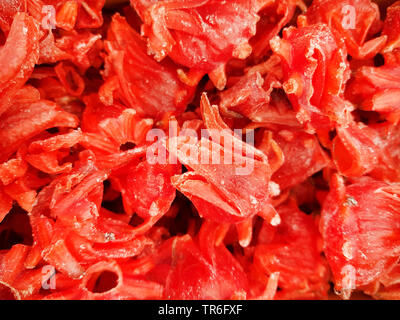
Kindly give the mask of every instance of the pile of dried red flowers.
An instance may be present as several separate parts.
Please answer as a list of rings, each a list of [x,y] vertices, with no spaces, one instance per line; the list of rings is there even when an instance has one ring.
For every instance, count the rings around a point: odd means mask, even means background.
[[[0,298],[39,299],[325,299],[332,291],[348,299],[354,290],[377,298],[400,299],[400,2],[377,4],[369,0],[260,0],[135,0],[109,9],[104,0],[2,0],[0,8]]]

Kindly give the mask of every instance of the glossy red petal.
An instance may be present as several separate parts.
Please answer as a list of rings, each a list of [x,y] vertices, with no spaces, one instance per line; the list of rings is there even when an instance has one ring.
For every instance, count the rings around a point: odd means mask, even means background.
[[[347,298],[353,290],[359,287],[368,285],[384,276],[398,262],[399,240],[399,223],[398,198],[399,186],[378,181],[366,177],[346,186],[341,176],[333,176],[331,183],[331,190],[324,203],[322,214],[321,229],[324,241],[324,251],[334,276],[336,288]],[[379,211],[379,216],[375,214]]]

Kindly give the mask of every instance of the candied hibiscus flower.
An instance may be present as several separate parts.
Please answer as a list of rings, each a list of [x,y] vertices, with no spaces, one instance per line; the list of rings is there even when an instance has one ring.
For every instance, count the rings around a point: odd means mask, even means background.
[[[346,90],[346,95],[349,100],[359,105],[363,110],[380,112],[388,121],[396,122],[399,116],[400,110],[400,106],[398,102],[398,98],[400,94],[400,66],[396,64],[388,63],[380,67],[364,66],[356,71]]]
[[[26,13],[17,13],[12,23],[10,31],[7,37],[6,43],[0,48],[0,115],[9,107],[14,96],[19,89],[25,84],[32,72],[35,65],[39,58],[39,30],[38,23]]]
[[[281,167],[272,175],[272,180],[280,185],[281,190],[294,186],[302,182],[314,174],[330,164],[330,159],[320,145],[316,137],[303,131],[283,128],[282,128],[275,131],[273,135],[274,140],[280,148],[284,156],[284,160]]]
[[[106,0],[38,0],[34,1],[28,1],[28,9],[31,14],[39,20],[41,16],[43,5],[50,5],[54,7],[56,12],[55,22],[57,27],[66,30],[71,30],[75,28],[81,29],[84,28],[99,28],[103,23],[102,10]]]
[[[210,104],[206,95],[202,95],[201,105],[203,118],[211,139],[202,138],[199,140],[192,136],[182,135],[168,139],[167,146],[169,152],[177,157],[190,171],[172,178],[173,185],[191,200],[196,207],[201,217],[225,223],[238,223],[239,232],[242,239],[241,243],[246,247],[251,239],[251,218],[258,214],[274,224],[279,223],[279,216],[270,203],[270,189],[276,185],[270,185],[271,169],[266,155],[249,144],[244,142],[236,136],[223,121],[218,111],[218,107]]]
[[[136,163],[139,161],[133,161],[127,165],[117,170],[112,174],[111,179],[115,185],[115,188],[121,192],[125,210],[127,214],[131,214],[135,213],[145,219],[154,216],[159,216],[164,214],[169,210],[174,199],[176,191],[170,181],[173,176],[181,173],[181,165],[175,164],[158,164],[152,165],[146,160]]]
[[[356,298],[362,293],[373,299],[400,299],[400,35],[400,1],[385,0],[71,0],[0,0],[0,300],[103,300],[170,299],[265,300]]]
[[[206,95],[202,95],[202,109],[204,121],[212,139],[202,139],[197,143],[190,145],[194,141],[188,136],[181,136],[169,139],[168,144],[169,151],[176,154],[178,159],[191,170],[181,176],[176,176],[173,181],[180,191],[192,198],[201,207],[200,214],[217,220],[237,222],[262,212],[268,204],[268,186],[271,172],[269,166],[267,157],[250,145],[244,143],[233,134],[220,117],[217,106],[212,106],[209,102]],[[212,140],[218,138],[213,136],[213,130],[224,130],[227,134],[224,138],[225,147]],[[221,157],[219,163],[211,161],[215,153]],[[203,196],[198,191],[202,188],[209,195]],[[229,160],[231,160],[232,164],[223,164]],[[230,141],[232,148],[227,148]],[[201,156],[208,157],[201,160]]]
[[[338,175],[333,175],[331,182],[331,190],[324,202],[322,213],[321,228],[324,244],[324,251],[334,277],[336,289],[346,297],[350,295],[352,290],[366,288],[384,276],[397,264],[400,247],[399,236],[399,184],[391,184],[379,181],[366,177],[361,178],[346,186],[343,178]]]
[[[400,175],[397,164],[398,160],[398,136],[399,132],[396,126],[392,126],[387,123],[379,123],[374,125],[368,126],[362,123],[351,122],[348,126],[337,127],[337,136],[333,139],[332,150],[332,157],[338,171],[342,174],[348,177],[359,177],[367,174],[380,180],[391,182],[398,182]]]
[[[348,113],[354,108],[343,100],[343,96],[345,85],[349,77],[349,67],[346,58],[346,50],[341,43],[336,41],[330,29],[325,24],[316,24],[309,26],[296,28],[290,27],[284,30],[283,39],[276,37],[271,40],[272,50],[281,58],[284,78],[283,88],[297,113],[296,118],[311,132],[318,130],[329,130],[337,123],[342,123],[348,121]]]
[[[0,159],[4,161],[17,150],[19,146],[26,141],[45,130],[56,127],[76,127],[79,122],[77,117],[65,111],[54,102],[46,100],[32,100],[31,96],[25,97],[22,95],[31,90],[28,88],[20,90],[21,97],[15,100],[12,106],[0,116],[2,125],[0,129],[0,133],[1,141],[0,145],[2,149],[0,153]]]
[[[171,258],[172,267],[168,274],[166,281],[165,296],[169,299],[229,299],[237,292],[246,291],[247,287],[247,281],[246,276],[238,262],[232,256],[225,246],[215,246],[212,237],[215,233],[215,228],[209,227],[205,221],[205,226],[203,226],[199,236],[200,238],[198,245],[188,236],[176,239],[173,254]]]
[[[194,90],[180,81],[177,73],[177,69],[171,61],[166,61],[160,64],[155,61],[146,54],[145,41],[131,28],[123,17],[115,15],[112,20],[108,33],[108,37],[105,46],[108,53],[106,60],[106,70],[105,74],[106,80],[103,86],[100,90],[100,99],[107,105],[113,104],[114,99],[118,99],[131,108],[135,109],[140,115],[153,117],[159,119],[167,113],[171,115],[175,115],[183,112],[191,98]],[[146,77],[145,82],[142,77]]]
[[[250,42],[252,46],[252,56],[256,59],[262,58],[270,48],[269,41],[280,32],[280,31],[294,16],[296,8],[301,8],[304,12],[306,9],[305,4],[300,0],[285,0],[281,1],[275,0],[273,1],[268,1],[264,8],[259,12],[260,20],[257,24],[257,31],[255,36],[251,38]]]
[[[154,121],[150,118],[143,118],[138,115],[136,110],[128,108],[120,104],[114,104],[107,106],[101,102],[97,94],[92,94],[83,98],[86,106],[82,116],[82,128],[84,132],[83,144],[88,148],[96,152],[107,153],[112,153],[120,151],[125,144],[129,148],[129,144],[138,145],[143,143],[148,132],[153,126]],[[107,112],[101,112],[106,108]]]
[[[387,42],[383,52],[390,52],[396,48],[400,47],[400,35],[396,32],[400,27],[400,2],[397,1],[389,7],[387,9],[386,16],[382,30],[382,34],[387,36]]]
[[[256,33],[256,24],[259,19],[257,12],[264,6],[264,1],[242,0],[235,0],[224,2],[214,0],[176,1],[152,1],[132,0],[131,3],[143,21],[142,32],[148,39],[148,47],[149,53],[154,54],[156,60],[160,61],[168,55],[176,62],[191,69],[189,76],[198,77],[210,72],[212,78],[219,88],[223,90],[224,84],[219,83],[219,71],[230,58],[235,57],[243,60],[251,54],[252,48],[247,41]],[[213,70],[217,75],[212,75]]]
[[[306,20],[306,24],[327,23],[336,37],[344,39],[349,54],[356,59],[364,59],[372,57],[382,50],[386,43],[387,36],[383,35],[378,37],[372,38],[382,28],[382,21],[380,21],[380,13],[377,4],[369,0],[347,0],[343,1],[327,0],[312,1],[312,5],[307,9]]]
[[[326,298],[329,287],[329,274],[327,266],[322,256],[321,238],[317,226],[313,217],[299,210],[294,200],[289,200],[288,202],[279,206],[277,210],[283,222],[275,228],[265,224],[262,229],[259,236],[259,242],[256,246],[254,258],[256,263],[266,272],[270,274],[275,272],[279,273],[278,285],[281,290],[277,294],[277,298],[286,299],[309,298]]]

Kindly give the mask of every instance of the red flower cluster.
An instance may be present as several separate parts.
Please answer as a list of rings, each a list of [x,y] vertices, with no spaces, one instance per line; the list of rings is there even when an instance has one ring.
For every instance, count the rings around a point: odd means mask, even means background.
[[[132,0],[128,3],[100,0],[0,0],[0,299],[327,299],[333,292],[347,299],[356,291],[377,298],[400,300],[400,2],[378,5],[370,0],[259,0]]]

